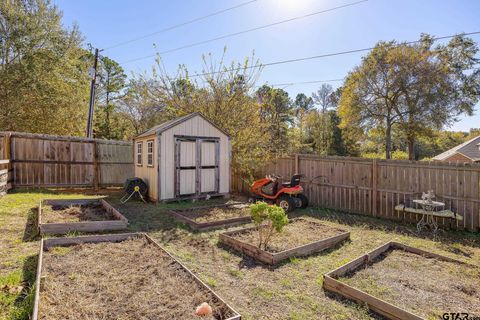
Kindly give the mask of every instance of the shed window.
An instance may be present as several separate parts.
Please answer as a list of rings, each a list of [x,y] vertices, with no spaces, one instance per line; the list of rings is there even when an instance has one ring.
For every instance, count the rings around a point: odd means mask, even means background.
[[[148,141],[147,142],[147,166],[149,166],[153,167],[153,149],[154,141],[152,140]]]
[[[142,150],[143,144],[142,142],[138,142],[137,145],[137,156],[136,161],[137,165],[141,166],[142,164]]]

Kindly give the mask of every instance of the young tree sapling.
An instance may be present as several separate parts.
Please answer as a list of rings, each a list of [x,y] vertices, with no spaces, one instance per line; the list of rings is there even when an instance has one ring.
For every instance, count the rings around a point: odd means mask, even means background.
[[[276,205],[270,205],[264,202],[258,202],[251,205],[250,210],[252,219],[257,227],[259,239],[259,243],[258,247],[262,249],[266,249],[270,240],[274,233],[278,233],[282,231],[283,227],[288,224],[289,220],[287,215],[284,210],[280,207]]]

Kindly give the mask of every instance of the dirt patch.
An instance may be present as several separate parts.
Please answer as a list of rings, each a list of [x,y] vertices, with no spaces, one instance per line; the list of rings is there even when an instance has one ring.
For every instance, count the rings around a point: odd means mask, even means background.
[[[266,251],[273,253],[284,251],[290,249],[335,236],[345,232],[344,231],[322,224],[303,219],[291,220],[288,225],[285,226],[281,233],[276,233],[271,239]],[[258,234],[255,229],[250,229],[230,235],[237,240],[257,246],[258,244]]]
[[[98,221],[115,220],[115,218],[106,211],[100,203],[96,204],[80,205],[65,206],[49,205],[42,206],[42,223],[65,223],[69,222],[92,221]]]
[[[85,244],[67,248],[58,248],[45,253],[43,266],[44,284],[41,296],[40,319],[199,319],[195,314],[196,307],[203,302],[209,303],[213,309],[213,316],[201,319],[225,319],[233,315],[226,306],[215,299],[213,295],[193,280],[190,275],[167,255],[152,244],[143,239],[135,239],[117,243]]]
[[[198,209],[192,210],[180,211],[179,213],[184,216],[188,218],[193,220],[198,223],[202,223],[232,219],[234,218],[250,216],[250,210],[248,206],[237,206],[233,207],[218,207]]]
[[[480,315],[480,269],[450,262],[436,260],[400,250],[391,250],[384,254],[371,264],[365,268],[357,271],[339,280],[413,313],[426,318],[440,318],[444,312],[465,312],[475,315]]]

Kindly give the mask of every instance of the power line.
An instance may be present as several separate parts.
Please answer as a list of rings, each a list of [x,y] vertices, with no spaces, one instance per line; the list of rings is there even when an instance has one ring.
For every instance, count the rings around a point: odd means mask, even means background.
[[[306,57],[284,60],[261,64],[251,65],[252,66],[241,67],[226,69],[219,71],[208,72],[195,74],[188,77],[198,77],[208,75],[212,75],[216,74],[229,72],[234,71],[239,71],[245,69],[251,69],[277,65],[304,61],[317,59],[336,56],[362,52],[369,51],[376,47],[369,47],[367,48],[357,49],[345,51],[324,54]],[[457,35],[450,35],[448,36],[434,37],[431,41],[435,41],[447,39],[457,36]],[[462,33],[458,35],[467,36],[480,34],[480,31],[474,31],[476,32]],[[416,40],[414,41],[400,43],[408,45],[422,42],[422,40]]]
[[[359,1],[353,2],[345,5],[339,6],[324,10],[318,11],[308,14],[284,20],[253,28],[241,31],[220,36],[206,40],[201,41],[185,45],[175,48],[159,52],[158,53],[145,56],[128,60],[121,63],[121,64],[125,64],[154,57],[158,54],[164,54],[173,52],[185,49],[216,41],[223,39],[228,38],[255,31],[286,23],[302,19],[321,14],[356,5],[369,1],[367,0],[361,0]]]
[[[294,82],[280,83],[272,84],[266,83],[264,84],[273,87],[281,87],[285,88],[290,86],[308,84],[327,83],[344,81],[346,79],[344,78],[339,78],[335,79],[321,80],[306,81]],[[465,71],[477,70],[479,68],[468,68],[470,69],[465,69]],[[264,85],[259,85],[255,87],[260,87]]]
[[[267,83],[267,85],[276,87],[283,86],[287,87],[289,86],[305,84],[327,83],[334,82],[345,81],[345,78],[337,78],[339,79],[320,80],[309,81],[295,82],[286,83],[270,84]]]
[[[122,46],[145,39],[158,34],[164,33],[171,30],[190,24],[218,15],[250,4],[259,1],[257,0],[246,1],[235,6],[220,10],[194,19],[177,24],[157,31],[141,36],[112,45],[103,50],[108,50]]]

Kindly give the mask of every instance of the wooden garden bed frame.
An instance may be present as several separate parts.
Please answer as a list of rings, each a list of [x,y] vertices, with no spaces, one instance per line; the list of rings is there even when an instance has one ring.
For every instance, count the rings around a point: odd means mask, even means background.
[[[40,201],[38,209],[38,230],[41,235],[48,234],[56,234],[58,235],[65,234],[72,231],[81,232],[99,232],[125,230],[128,225],[128,220],[117,210],[103,199],[95,198],[93,199],[46,199]],[[115,217],[115,220],[93,221],[70,222],[54,223],[42,223],[42,207],[46,205],[59,206],[73,206],[94,204],[96,203],[100,203],[106,212]]]
[[[258,227],[253,227],[222,233],[219,236],[220,242],[229,246],[236,250],[254,258],[255,259],[267,264],[272,265],[276,264],[283,260],[294,257],[306,256],[316,252],[331,248],[344,241],[350,238],[350,232],[345,231],[332,227],[341,231],[338,235],[289,249],[280,252],[274,253],[263,250],[254,245],[235,239],[234,235],[247,231],[256,230]],[[301,218],[295,218],[290,220],[290,223],[299,220],[303,220],[325,226],[324,224],[317,222]]]
[[[197,210],[201,210],[217,208],[228,208],[237,205],[242,205],[247,203],[237,202],[233,202],[235,203],[222,204],[207,206],[194,207],[183,209],[177,209],[169,210],[168,213],[176,219],[187,224],[192,230],[197,231],[205,231],[218,228],[235,226],[236,225],[248,223],[252,221],[250,216],[245,216],[226,219],[216,221],[202,222],[197,222],[184,214],[185,212],[189,212]]]
[[[134,238],[144,238],[168,256],[175,263],[187,272],[187,274],[205,290],[213,295],[214,299],[218,300],[222,304],[231,311],[235,315],[225,320],[241,320],[241,315],[237,312],[221,298],[208,286],[202,281],[180,262],[159,245],[158,243],[145,233],[125,233],[121,234],[99,235],[60,238],[42,239],[40,243],[40,250],[38,258],[34,305],[32,320],[38,320],[40,299],[42,280],[42,276],[43,252],[48,250],[53,247],[62,247],[88,243],[115,242],[120,242]]]
[[[338,294],[365,306],[368,308],[389,319],[402,320],[423,320],[423,318],[383,300],[373,296],[363,291],[338,280],[338,278],[352,272],[363,266],[365,266],[373,261],[383,254],[390,250],[402,250],[428,258],[436,259],[443,261],[457,263],[464,265],[470,265],[465,262],[447,257],[392,241],[391,241],[355,259],[348,263],[343,265],[336,269],[325,274],[324,277],[323,288],[328,291]]]

